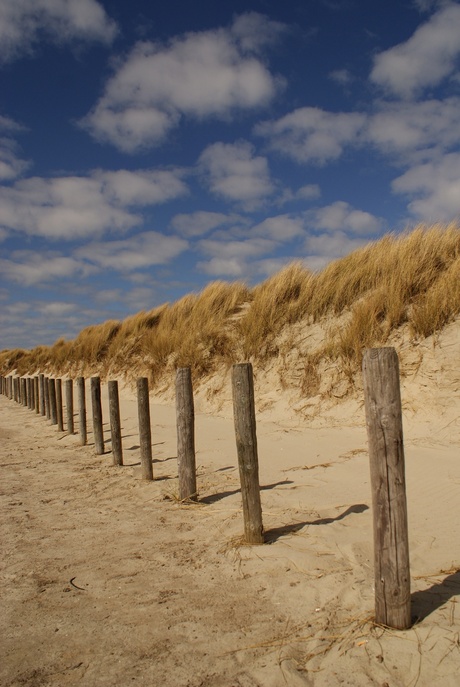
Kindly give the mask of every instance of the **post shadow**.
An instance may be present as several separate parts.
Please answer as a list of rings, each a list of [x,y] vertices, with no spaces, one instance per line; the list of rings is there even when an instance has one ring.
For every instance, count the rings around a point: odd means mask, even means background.
[[[241,488],[235,488],[237,489],[216,493],[199,499],[199,503],[211,504],[216,502],[226,497],[239,493],[241,490]],[[273,489],[279,486],[293,483],[293,480],[284,480],[273,484],[262,486],[260,486],[260,491]]]
[[[424,590],[411,593],[411,614],[414,622],[420,622],[447,603],[451,598],[460,594],[460,568],[453,573],[446,576],[442,581],[431,586]]]
[[[317,519],[312,521],[305,521],[283,526],[272,528],[265,531],[265,543],[272,543],[276,541],[280,538],[287,535],[298,532],[306,526],[330,524],[341,520],[353,513],[362,513],[370,508],[365,504],[356,504],[348,508],[342,513],[335,517]]]

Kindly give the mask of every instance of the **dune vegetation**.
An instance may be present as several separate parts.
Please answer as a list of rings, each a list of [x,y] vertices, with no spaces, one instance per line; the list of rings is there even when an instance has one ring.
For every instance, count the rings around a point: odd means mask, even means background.
[[[176,367],[190,366],[197,383],[238,362],[250,360],[263,368],[283,358],[285,374],[291,350],[297,352],[297,371],[301,354],[301,374],[294,383],[305,392],[315,393],[323,366],[334,362],[352,387],[365,347],[386,345],[401,327],[413,342],[437,334],[460,314],[460,227],[455,223],[448,225],[421,226],[402,234],[389,234],[329,264],[319,272],[311,272],[300,262],[291,264],[253,289],[240,282],[213,282],[199,293],[186,295],[178,301],[135,314],[122,321],[109,321],[86,328],[73,340],[60,339],[53,346],[39,346],[31,350],[5,350],[0,353],[0,373],[4,375],[16,370],[21,376],[42,371],[55,375],[98,374],[104,377],[115,375],[129,381],[138,376],[148,376],[153,387],[172,378],[172,372]]]

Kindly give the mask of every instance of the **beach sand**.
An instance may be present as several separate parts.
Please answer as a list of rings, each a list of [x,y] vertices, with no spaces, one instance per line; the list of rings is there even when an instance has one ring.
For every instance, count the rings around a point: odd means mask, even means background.
[[[136,400],[129,388],[120,389],[124,466],[112,466],[105,383],[102,392],[106,454],[95,455],[91,422],[88,416],[88,446],[80,447],[78,435],[66,436],[44,418],[4,397],[0,396],[1,540],[0,684],[4,687],[66,686],[261,687],[307,686],[456,687],[459,683],[460,646],[460,440],[458,371],[452,389],[425,387],[420,377],[404,384],[404,393],[419,402],[403,402],[411,571],[413,628],[404,632],[374,626],[372,514],[367,440],[362,403],[351,401],[326,422],[311,422],[288,410],[288,405],[265,404],[268,411],[256,415],[265,545],[242,546],[243,520],[232,415],[229,401],[211,415],[197,394],[196,447],[199,500],[194,506],[178,503],[175,408],[151,397],[151,415],[154,482],[141,480]]]

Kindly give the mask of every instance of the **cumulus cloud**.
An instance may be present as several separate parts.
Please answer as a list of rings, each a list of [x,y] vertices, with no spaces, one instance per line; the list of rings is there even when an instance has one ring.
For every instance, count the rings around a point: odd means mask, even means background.
[[[409,40],[385,51],[376,56],[370,77],[373,82],[392,94],[404,98],[411,98],[417,95],[425,88],[436,86],[456,69],[458,58],[460,54],[460,5],[451,3],[440,9],[424,24],[418,28]]]
[[[414,198],[408,203],[408,208],[412,215],[422,221],[430,222],[435,221],[447,221],[460,217],[460,153],[451,153],[438,160],[415,166],[393,181],[392,187],[395,192]]]
[[[349,70],[345,69],[338,69],[332,71],[328,74],[329,78],[334,81],[340,86],[345,87],[349,85],[354,80]]]
[[[307,266],[313,270],[320,270],[332,260],[342,257],[361,247],[368,242],[364,239],[351,237],[344,231],[337,230],[337,231],[314,234],[309,235],[304,244],[304,248],[306,255],[304,260]]]
[[[176,173],[168,171],[129,171],[107,172],[98,170],[86,177],[60,177],[48,179],[36,177],[17,181],[13,186],[0,188],[0,227],[54,239],[78,239],[109,231],[123,231],[142,224],[142,217],[134,211],[137,207],[152,205],[170,200],[186,193],[187,189]]]
[[[51,282],[55,280],[59,280],[87,276],[91,271],[91,267],[74,258],[53,252],[16,251],[9,259],[0,259],[0,270],[5,278],[25,286],[29,286]]]
[[[75,255],[105,269],[113,269],[121,271],[129,271],[167,263],[188,248],[188,242],[181,238],[172,236],[167,236],[154,231],[139,233],[131,238],[116,241],[96,242],[91,243],[75,251]]]
[[[258,55],[261,49],[271,43],[281,33],[282,25],[256,13],[250,13],[237,17],[231,27],[185,34],[163,45],[146,41],[138,43],[107,84],[103,95],[81,123],[98,140],[109,142],[127,153],[158,145],[164,141],[170,130],[178,124],[183,115],[200,119],[211,117],[228,117],[236,109],[246,110],[264,105],[272,99],[281,84],[280,80],[273,77]]]
[[[320,165],[340,157],[345,147],[355,143],[366,122],[366,115],[357,112],[345,113],[335,113],[312,107],[299,108],[277,120],[262,122],[255,129],[255,134],[268,138],[270,148],[288,156],[302,163],[312,162]]]
[[[207,147],[200,157],[199,164],[211,192],[215,195],[230,201],[240,203],[248,208],[255,207],[274,192],[275,188],[270,178],[267,158],[260,156],[256,156],[254,147],[248,141],[241,141],[234,144],[215,143]]]
[[[212,239],[204,239],[199,242],[199,249],[206,255],[210,256],[210,259],[206,261],[201,261],[197,263],[197,268],[208,275],[217,276],[224,276],[238,278],[245,276],[248,270],[248,260],[252,261],[259,256],[271,253],[275,248],[277,244],[275,241],[263,238],[253,238],[241,241],[227,241],[225,242]]]
[[[18,146],[15,141],[8,138],[0,137],[0,181],[10,181],[18,177],[30,166],[29,162],[21,158],[18,153]]]
[[[36,42],[43,37],[55,43],[62,43],[76,41],[96,41],[108,44],[114,39],[117,29],[115,22],[108,17],[102,5],[95,0],[4,0],[0,5],[0,61],[9,61],[31,50]]]
[[[241,219],[236,215],[227,215],[223,213],[204,211],[199,211],[189,214],[179,214],[174,216],[171,222],[171,226],[182,235],[188,237],[194,237],[203,235],[220,226],[232,223]]]
[[[375,112],[369,119],[365,137],[384,153],[395,154],[408,164],[412,161],[434,156],[460,143],[460,97],[451,97],[443,100],[427,100],[423,102],[405,102],[381,103],[379,111]]]
[[[25,127],[8,117],[0,115],[0,132],[5,135],[0,136],[0,182],[5,181],[11,181],[19,176],[29,167],[30,163],[19,156],[19,148],[16,142],[10,135],[25,131]]]
[[[307,213],[309,224],[316,229],[325,229],[331,231],[346,231],[353,234],[362,234],[366,235],[375,233],[382,228],[382,220],[367,212],[353,208],[349,203],[342,201],[337,201],[329,205],[322,207]]]
[[[292,217],[286,214],[270,217],[252,227],[250,231],[251,236],[260,236],[266,238],[273,239],[281,242],[291,240],[294,238],[301,236],[305,233],[304,226],[304,220],[299,217]]]

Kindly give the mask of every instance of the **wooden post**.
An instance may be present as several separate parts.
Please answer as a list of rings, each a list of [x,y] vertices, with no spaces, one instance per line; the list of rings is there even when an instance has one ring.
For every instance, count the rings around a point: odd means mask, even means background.
[[[176,408],[177,442],[178,475],[180,500],[197,500],[195,448],[194,407],[193,391],[191,376],[191,368],[178,368],[176,372]]]
[[[78,395],[79,419],[79,423],[80,441],[81,445],[86,445],[87,441],[87,431],[86,408],[85,385],[85,381],[84,377],[78,377],[76,380],[76,384]]]
[[[27,405],[28,409],[32,410],[32,404],[33,400],[32,395],[32,381],[31,377],[27,377],[26,379],[27,385]]]
[[[410,576],[404,453],[398,359],[395,348],[366,349],[363,359],[364,392],[370,464],[373,511],[375,580],[375,619],[377,623],[397,629],[408,629],[411,624]]]
[[[53,377],[48,380],[49,396],[50,416],[52,424],[57,424],[57,409],[56,386],[56,381]]]
[[[23,406],[26,407],[27,405],[27,382],[26,378],[22,377],[21,380],[21,401]]]
[[[259,480],[258,469],[258,458],[252,365],[248,363],[233,365],[232,378],[234,421],[243,506],[245,541],[250,544],[260,544],[264,542]]]
[[[40,406],[39,385],[39,377],[35,375],[34,380],[35,400],[35,410],[36,414],[39,414],[40,410]]]
[[[104,453],[103,421],[102,415],[101,392],[101,388],[100,377],[91,377],[91,396],[92,404],[93,426],[95,446],[96,454],[100,455]]]
[[[62,392],[62,381],[60,378],[56,380],[56,405],[57,419],[58,431],[64,431],[63,422],[63,415]]]
[[[74,434],[74,418],[73,395],[73,379],[67,379],[64,384],[65,390],[66,417],[67,430],[67,434],[72,435]]]
[[[45,404],[45,391],[44,374],[40,372],[39,376],[40,396],[40,414],[44,417],[46,413]]]
[[[153,480],[152,457],[151,435],[149,398],[148,379],[144,377],[137,380],[138,412],[139,426],[140,454],[142,470],[142,478],[146,480]]]
[[[19,398],[19,385],[18,378],[16,375],[13,379],[14,399],[15,402],[18,402]]]
[[[45,377],[44,381],[45,401],[45,410],[46,418],[48,421],[51,417],[50,404],[50,391],[49,378]]]
[[[119,466],[123,465],[122,441],[121,436],[121,432],[120,409],[119,402],[118,381],[112,379],[108,384],[109,409],[111,433],[112,454],[113,460],[113,464]]]

